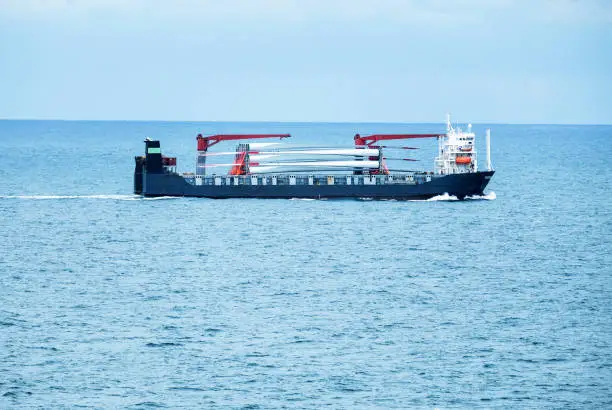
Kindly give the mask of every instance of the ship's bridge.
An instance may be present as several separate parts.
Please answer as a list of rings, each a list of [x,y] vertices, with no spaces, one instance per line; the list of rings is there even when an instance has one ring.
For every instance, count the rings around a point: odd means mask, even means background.
[[[472,173],[478,171],[478,162],[477,151],[475,143],[475,135],[472,131],[472,127],[469,123],[467,132],[458,127],[453,127],[449,116],[447,119],[447,133],[439,137],[438,142],[438,155],[435,160],[435,173],[441,175],[465,173]],[[491,169],[490,160],[490,137],[489,130],[487,130],[487,166],[489,170]]]

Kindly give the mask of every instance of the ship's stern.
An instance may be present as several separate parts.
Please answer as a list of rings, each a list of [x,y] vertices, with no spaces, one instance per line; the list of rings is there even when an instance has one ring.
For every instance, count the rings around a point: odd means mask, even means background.
[[[145,156],[135,156],[135,166],[133,182],[134,184],[134,194],[139,195],[143,194],[143,183],[145,160]]]
[[[160,142],[158,141],[147,138],[145,141],[145,156],[135,156],[134,185],[134,193],[138,195],[147,195],[147,182],[146,184],[147,175],[158,174],[164,174],[164,169],[161,151]]]

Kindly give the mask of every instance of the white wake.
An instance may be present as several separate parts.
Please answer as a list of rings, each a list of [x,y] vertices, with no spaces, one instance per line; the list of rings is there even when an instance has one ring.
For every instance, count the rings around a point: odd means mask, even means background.
[[[159,197],[147,198],[137,195],[103,194],[95,195],[0,195],[0,199],[36,200],[54,200],[77,199],[97,199],[123,201],[146,201],[157,200],[176,199],[179,197]],[[424,200],[410,200],[414,202],[458,201],[459,199],[455,196],[446,193]],[[466,196],[465,200],[496,200],[496,195],[494,191],[481,195]],[[290,200],[311,201],[317,200],[312,198],[290,198]],[[363,197],[358,199],[364,201],[370,201],[374,198]]]
[[[165,199],[173,199],[176,197],[163,197],[147,198],[137,195],[102,194],[96,195],[0,195],[0,199],[36,200],[53,200],[76,199],[99,199],[106,200],[129,201],[156,200]]]
[[[457,201],[459,200],[456,196],[452,195],[447,194],[449,193],[443,193],[445,194],[435,196],[431,198],[424,200],[426,202],[445,201]]]
[[[447,201],[460,201],[457,197],[453,195],[449,195],[448,193],[443,193],[445,194],[435,196],[431,198],[424,200],[412,200],[415,202],[426,202]],[[466,200],[496,200],[496,195],[494,191],[481,195],[474,195],[465,197]]]
[[[496,195],[495,192],[491,191],[490,193],[487,193],[483,195],[479,195],[467,196],[466,199],[469,200],[494,200],[496,199]]]

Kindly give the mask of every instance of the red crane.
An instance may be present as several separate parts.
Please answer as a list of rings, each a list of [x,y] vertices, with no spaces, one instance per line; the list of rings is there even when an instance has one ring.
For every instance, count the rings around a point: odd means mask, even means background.
[[[236,134],[214,135],[206,137],[203,137],[202,134],[198,134],[197,139],[198,143],[197,150],[206,152],[210,147],[222,141],[240,140],[251,139],[275,138],[281,139],[290,137],[290,134]]]
[[[354,138],[355,146],[371,146],[378,141],[388,140],[412,139],[417,138],[435,138],[440,136],[440,134],[377,134],[365,136],[361,136],[357,133]]]
[[[441,136],[438,134],[375,134],[366,136],[362,136],[359,134],[354,135],[355,147],[375,147],[372,145],[379,141],[388,140],[414,139],[417,138],[435,138]],[[381,157],[380,170],[373,171],[369,172],[376,174],[380,172],[384,174],[390,174],[389,170],[385,162],[385,158]],[[408,149],[415,149],[412,147],[404,147]],[[409,161],[414,161],[410,159],[403,159]],[[368,158],[372,160],[372,157]]]

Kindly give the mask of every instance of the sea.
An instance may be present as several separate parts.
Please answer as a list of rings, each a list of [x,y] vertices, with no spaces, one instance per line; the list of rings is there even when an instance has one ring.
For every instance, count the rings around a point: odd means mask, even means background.
[[[195,171],[196,134],[290,132],[295,143],[350,146],[356,133],[444,132],[445,124],[86,121],[2,121],[0,127],[0,409],[147,409],[151,408],[188,409],[401,409],[612,408],[612,126],[474,124],[481,170],[485,165],[484,130],[491,128],[492,164],[496,172],[484,195],[460,202],[447,194],[425,201],[330,200],[142,198],[132,195],[134,156],[144,153],[144,137],[160,138],[164,155],[177,156],[179,172]],[[435,140],[409,141],[422,149],[393,153],[421,161],[398,161],[397,167],[432,169],[436,146]],[[236,146],[228,142],[213,149],[231,151]]]

